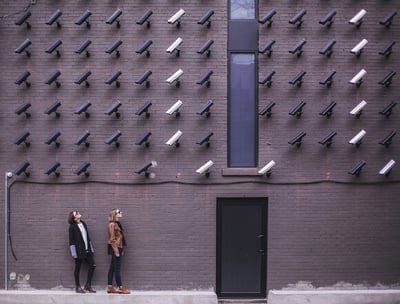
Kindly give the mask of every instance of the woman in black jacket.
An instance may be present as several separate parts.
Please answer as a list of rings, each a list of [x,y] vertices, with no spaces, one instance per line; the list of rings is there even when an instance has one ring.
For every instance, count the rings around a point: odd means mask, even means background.
[[[75,259],[75,266],[74,275],[76,290],[75,288],[76,293],[84,293],[86,292],[93,293],[97,292],[91,287],[91,283],[95,268],[96,267],[93,256],[94,251],[85,222],[81,220],[81,214],[77,211],[71,211],[68,216],[69,230],[69,244],[72,257]],[[88,264],[88,274],[86,283],[84,289],[81,288],[79,277],[80,279],[80,270],[83,260]]]

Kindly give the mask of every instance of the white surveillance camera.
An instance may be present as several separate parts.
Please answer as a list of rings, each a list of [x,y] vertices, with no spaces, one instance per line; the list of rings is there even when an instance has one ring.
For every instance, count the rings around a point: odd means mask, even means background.
[[[211,160],[208,161],[196,170],[196,173],[201,174],[206,174],[206,176],[209,176],[209,171],[208,173],[209,168],[215,163]]]
[[[177,48],[182,44],[183,40],[182,38],[178,37],[166,50],[167,53],[173,53],[176,49],[178,52]]]
[[[368,103],[364,100],[362,100],[359,104],[350,111],[349,114],[354,115],[358,117],[361,115],[362,110],[367,104]]]
[[[183,73],[184,72],[180,69],[178,69],[175,73],[170,76],[166,81],[167,82],[171,84],[174,82],[179,80],[179,78]]]
[[[361,53],[364,47],[368,44],[368,40],[366,39],[362,39],[357,45],[353,47],[353,48],[350,52],[359,56]]]
[[[183,104],[184,103],[180,100],[179,100],[171,106],[165,113],[171,115],[178,112],[180,108]]]
[[[275,166],[276,162],[273,160],[272,160],[268,163],[257,172],[262,175],[266,174],[270,174],[272,167]]]
[[[361,139],[366,135],[366,131],[362,129],[362,130],[353,137],[349,142],[349,144],[357,145],[357,146],[361,144]]]
[[[349,83],[354,84],[356,84],[358,87],[361,83],[363,78],[367,73],[365,69],[361,69],[349,82]]]
[[[179,145],[178,141],[182,134],[183,133],[179,130],[165,143],[168,145],[172,146],[174,143],[176,146],[180,146]]]
[[[182,9],[179,9],[168,21],[168,23],[173,24],[179,20],[185,13],[186,12]]]
[[[384,175],[388,175],[396,163],[394,160],[390,160],[379,172],[379,174]]]
[[[361,9],[356,15],[349,20],[349,23],[352,24],[361,24],[359,23],[363,20],[362,19],[367,12],[365,9]]]

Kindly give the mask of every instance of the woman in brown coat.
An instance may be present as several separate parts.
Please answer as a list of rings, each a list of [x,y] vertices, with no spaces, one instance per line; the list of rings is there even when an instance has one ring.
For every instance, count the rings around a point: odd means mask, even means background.
[[[122,216],[122,212],[118,209],[112,209],[110,212],[108,222],[108,254],[111,255],[111,262],[108,273],[108,282],[107,293],[131,294],[126,288],[122,286],[121,276],[120,272],[121,268],[121,262],[123,253],[123,249],[126,245],[122,226],[119,221]],[[112,286],[114,275],[117,286],[117,290]]]

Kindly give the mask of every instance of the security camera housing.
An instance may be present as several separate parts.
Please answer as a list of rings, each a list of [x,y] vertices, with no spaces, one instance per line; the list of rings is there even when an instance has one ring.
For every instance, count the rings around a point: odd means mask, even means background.
[[[172,137],[168,139],[168,140],[165,144],[170,146],[175,145],[177,147],[179,147],[180,146],[179,139],[182,135],[182,133],[179,129]]]
[[[302,101],[296,105],[289,113],[289,115],[296,116],[298,118],[300,118],[302,114],[303,110],[302,112],[304,106],[306,105],[306,102]]]
[[[16,174],[18,176],[23,173],[25,173],[25,176],[28,177],[30,176],[30,172],[25,171],[27,170],[27,169],[30,165],[31,164],[27,161],[24,161],[21,165],[20,164],[14,172],[14,174]]]
[[[319,83],[323,85],[326,85],[327,87],[331,87],[331,86],[333,82],[333,77],[336,73],[336,71],[334,70],[327,72]]]
[[[359,147],[361,145],[361,141],[364,136],[366,135],[366,131],[362,129],[362,130],[353,137],[349,142],[349,144],[352,144],[356,146],[357,147]]]
[[[289,21],[290,24],[296,24],[297,22],[297,28],[300,28],[302,26],[303,20],[302,21],[303,16],[308,12],[304,9],[301,9],[296,15],[292,17]]]
[[[209,141],[211,137],[212,137],[214,133],[212,132],[208,132],[200,138],[196,143],[196,144],[201,145],[206,144],[207,149],[209,146],[210,148],[210,143]]]
[[[57,9],[49,18],[46,23],[48,25],[52,25],[55,21],[57,25],[57,28],[61,28],[61,25],[59,21],[58,22],[58,18],[62,15],[62,13],[60,9]]]
[[[176,51],[176,56],[179,56],[180,54],[180,50],[178,48],[183,42],[182,38],[178,37],[166,50],[167,53],[174,53],[172,52]]]
[[[273,9],[270,11],[265,15],[258,21],[259,23],[263,24],[267,23],[267,26],[270,28],[272,25],[272,17],[276,14],[276,10],[274,9]]]
[[[90,39],[86,39],[75,51],[75,53],[80,54],[84,51],[86,50],[86,54],[86,57],[90,57],[90,54],[88,50],[85,49],[87,49],[90,44],[91,44],[91,40]]]
[[[21,54],[24,50],[28,58],[29,57],[31,53],[27,50],[26,50],[32,43],[29,38],[27,38],[15,49],[15,53]]]
[[[323,55],[327,55],[327,57],[330,57],[333,52],[333,46],[336,42],[336,40],[334,39],[332,39],[318,52]]]
[[[87,80],[90,75],[91,75],[91,71],[87,69],[87,70],[84,71],[74,82],[74,83],[79,85],[83,82],[85,82],[86,87],[88,88],[90,85],[88,81]]]
[[[201,174],[205,174],[206,177],[209,177],[210,173],[209,171],[210,167],[214,165],[214,162],[211,160],[208,161],[196,170],[196,173]]]
[[[302,131],[299,133],[293,138],[288,142],[291,146],[292,145],[296,144],[297,147],[300,147],[301,146],[303,137],[307,136],[306,135],[306,133]]]
[[[389,118],[392,113],[393,108],[397,105],[397,103],[393,101],[391,101],[383,110],[378,113],[382,115],[383,115],[387,118]]]
[[[273,106],[275,106],[276,103],[272,101],[270,102],[259,111],[259,115],[264,116],[265,114],[267,118],[270,118],[272,114],[272,110]]]
[[[366,162],[364,160],[360,160],[348,173],[352,175],[359,176],[363,167],[365,166]]]
[[[51,113],[55,113],[57,118],[59,118],[61,114],[57,112],[57,109],[61,106],[61,102],[59,101],[54,102],[51,106],[50,106],[46,109],[44,113],[48,115],[53,114]]]
[[[30,102],[26,102],[21,105],[15,110],[15,114],[20,115],[24,112],[27,118],[31,117],[31,114],[27,112],[28,108],[31,107],[31,103]]]
[[[272,53],[272,49],[273,43],[274,45],[276,41],[272,39],[270,40],[268,40],[265,45],[264,45],[260,48],[259,48],[258,52],[264,54],[266,53],[268,57],[271,57]]]
[[[58,81],[57,80],[58,78],[61,74],[62,73],[58,70],[57,70],[46,80],[45,84],[51,85],[54,81],[55,82],[57,87],[60,87],[61,85],[62,84]]]
[[[84,161],[78,168],[74,170],[74,174],[78,175],[78,176],[83,173],[84,173],[86,177],[90,177],[88,176],[90,175],[88,171],[87,171],[89,167],[92,164],[88,161]]]
[[[115,142],[116,147],[118,148],[120,145],[120,143],[118,141],[119,138],[122,134],[120,130],[118,130],[114,132],[105,142],[106,144],[110,145]]]
[[[263,167],[259,170],[258,169],[258,174],[265,175],[269,177],[270,176],[272,171],[271,170],[276,164],[277,163],[273,160],[272,160],[269,162]]]
[[[28,29],[32,28],[31,27],[30,23],[27,21],[30,16],[31,16],[31,12],[29,11],[27,11],[25,12],[16,19],[15,24],[15,25],[19,25],[19,26],[23,24],[24,23],[26,23]]]
[[[258,83],[262,85],[267,85],[267,87],[271,87],[272,83],[272,78],[275,73],[275,71],[273,70],[269,70],[265,76],[260,80],[259,81]]]
[[[387,176],[389,175],[393,167],[395,166],[396,162],[392,159],[387,163],[386,163],[384,167],[379,171],[379,174]]]
[[[382,80],[378,82],[380,84],[386,86],[384,87],[388,87],[390,86],[392,82],[392,78],[396,75],[396,72],[392,70],[393,71],[391,71],[387,74],[386,74]]]
[[[322,144],[323,145],[327,145],[325,146],[329,148],[331,146],[333,138],[337,135],[337,132],[335,131],[331,131],[331,132],[322,138],[318,143]]]
[[[390,131],[388,135],[386,135],[384,139],[383,139],[378,143],[386,147],[389,147],[392,142],[393,137],[396,135],[396,132],[392,131]]]
[[[114,112],[116,116],[116,118],[120,118],[120,112],[119,114],[118,110],[122,104],[118,99],[117,101],[112,104],[107,110],[105,113],[107,115],[112,115]]]
[[[50,136],[45,142],[45,144],[49,145],[53,143],[54,142],[57,148],[60,146],[60,142],[57,141],[58,137],[61,136],[61,132],[57,131],[54,132],[54,133],[50,135]]]
[[[319,115],[326,116],[328,118],[330,118],[333,112],[333,109],[336,105],[336,103],[337,102],[333,101],[331,103],[322,110],[319,114]]]
[[[85,21],[86,23],[86,27],[89,28],[90,28],[90,23],[88,19],[90,17],[92,13],[88,10],[86,10],[75,22],[76,25],[82,25]]]
[[[175,113],[176,117],[180,116],[180,114],[179,110],[183,104],[184,103],[180,100],[179,100],[173,104],[165,113],[171,115]]]
[[[147,28],[150,28],[150,21],[149,19],[152,14],[153,14],[152,10],[147,10],[136,22],[136,24],[143,25],[146,21],[147,23]]]
[[[296,85],[294,86],[301,87],[303,80],[302,80],[304,76],[307,73],[303,70],[302,70],[297,74],[296,74],[294,78],[291,78],[293,79],[289,81],[289,84]]]
[[[209,117],[211,114],[210,109],[214,103],[212,100],[208,100],[207,103],[202,106],[196,113],[196,114],[200,115],[204,115],[202,114],[206,113],[206,117]]]
[[[155,161],[148,161],[142,165],[134,171],[135,173],[140,174],[144,172],[146,177],[149,177],[150,175],[149,171],[148,173],[148,168],[157,166],[157,162]]]
[[[106,53],[111,54],[115,51],[116,51],[116,56],[119,57],[120,57],[120,51],[119,53],[118,47],[123,43],[122,40],[118,39],[115,41],[114,41],[112,45],[105,50]]]
[[[25,70],[22,74],[21,73],[15,81],[15,84],[20,85],[23,83],[25,83],[26,87],[29,88],[31,84],[27,81],[27,79],[31,74],[30,72],[26,70],[26,72]]]
[[[386,57],[387,58],[391,55],[392,51],[392,49],[394,45],[397,42],[393,41],[389,41],[379,53],[381,55]]]
[[[180,21],[181,17],[185,14],[185,11],[183,9],[179,9],[168,21],[168,23],[173,24],[177,23],[176,24],[176,25],[179,29],[181,21],[181,19]]]
[[[319,23],[323,25],[326,25],[328,29],[329,28],[332,26],[333,22],[333,18],[336,14],[336,10],[331,10],[329,13],[322,18],[320,19]]]
[[[210,78],[210,76],[213,74],[213,70],[210,69],[206,71],[200,78],[196,83],[200,85],[204,85],[202,84],[206,83],[206,87],[209,88],[211,83]]]
[[[364,100],[362,100],[359,104],[350,111],[349,114],[353,115],[357,118],[359,118],[361,116],[363,108],[367,105],[367,102]]]
[[[136,53],[141,54],[146,51],[146,57],[150,57],[150,50],[148,49],[153,42],[153,41],[149,39],[147,40],[141,45],[136,49]]]
[[[149,117],[150,116],[149,109],[152,104],[150,101],[148,101],[138,109],[135,113],[135,114],[139,116],[143,114],[144,113],[146,113],[146,117]]]
[[[398,15],[397,14],[397,11],[394,11],[392,12],[387,15],[379,22],[380,24],[386,26],[384,27],[389,28],[391,26],[394,16]]]
[[[214,13],[214,11],[210,9],[210,10],[207,11],[197,22],[197,24],[204,25],[207,21],[207,28],[210,28],[211,24],[211,20],[210,19],[211,17]]]
[[[55,162],[48,168],[44,171],[44,174],[49,175],[52,173],[54,173],[58,178],[60,175],[60,173],[56,171],[59,166],[61,165],[60,162],[57,161]]]
[[[365,9],[361,9],[356,15],[349,20],[349,23],[352,24],[356,25],[356,28],[358,28],[360,27],[362,23],[362,19],[367,12]]]
[[[27,139],[30,135],[30,132],[27,131],[23,133],[19,136],[18,137],[14,142],[14,144],[19,145],[23,143],[24,143],[26,147],[29,147],[30,146],[30,142],[27,141]]]
[[[85,130],[77,139],[74,143],[76,145],[82,145],[80,144],[85,143],[85,146],[88,147],[90,146],[90,144],[87,140],[87,139],[90,135],[90,132],[87,130]]]
[[[305,44],[306,44],[306,40],[305,39],[301,39],[296,45],[289,50],[289,53],[296,54],[297,52],[297,57],[300,57],[302,55],[303,51],[302,49]]]
[[[149,88],[150,86],[150,81],[148,80],[149,76],[153,73],[152,72],[151,70],[146,70],[135,82],[135,83],[140,85],[144,83],[145,81],[146,83],[146,88]]]
[[[151,132],[147,132],[143,134],[135,143],[135,145],[143,145],[141,144],[145,143],[145,146],[148,147],[150,146],[150,143],[148,141],[149,137],[153,134]]]
[[[57,57],[61,57],[61,53],[60,52],[57,48],[62,44],[62,41],[60,39],[56,39],[46,50],[45,52],[49,54],[54,53],[52,52],[56,51]]]
[[[105,84],[111,85],[114,82],[116,82],[116,86],[117,88],[120,87],[120,83],[121,82],[117,81],[120,76],[122,73],[121,71],[117,71],[111,75],[105,82]]]
[[[177,71],[168,78],[166,80],[167,83],[172,84],[174,82],[176,82],[176,87],[180,87],[180,82],[179,77],[183,74],[183,70],[182,69],[178,69]]]
[[[361,69],[349,82],[349,83],[357,86],[358,87],[360,87],[362,83],[363,79],[363,78],[367,73],[365,69]]]
[[[211,46],[214,42],[214,40],[210,39],[200,47],[197,51],[197,53],[202,54],[204,54],[207,50],[206,56],[210,58],[211,52],[210,48]]]
[[[87,112],[89,107],[92,105],[89,101],[87,101],[83,104],[79,107],[79,108],[75,110],[74,114],[76,114],[80,115],[81,113],[85,113],[85,117],[88,118],[90,117],[90,113]]]
[[[353,47],[354,48],[350,51],[353,55],[354,53],[358,58],[360,57],[365,46],[368,44],[368,40],[366,39],[362,39],[357,45]]]
[[[108,19],[107,17],[106,24],[113,24],[116,20],[117,24],[117,28],[120,28],[120,21],[116,19],[122,14],[122,10],[118,8]]]

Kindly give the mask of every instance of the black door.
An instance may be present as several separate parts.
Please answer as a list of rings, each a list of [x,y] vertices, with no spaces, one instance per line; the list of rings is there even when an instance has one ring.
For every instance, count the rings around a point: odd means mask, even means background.
[[[231,297],[264,298],[266,295],[266,251],[267,229],[267,198],[219,198],[217,201],[217,293],[219,297]]]

